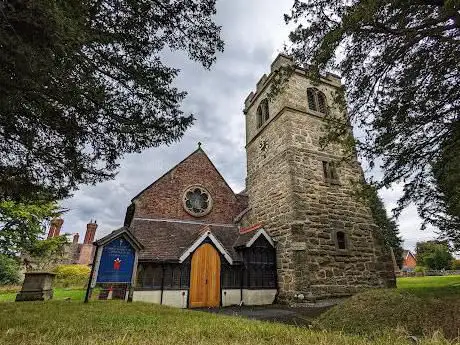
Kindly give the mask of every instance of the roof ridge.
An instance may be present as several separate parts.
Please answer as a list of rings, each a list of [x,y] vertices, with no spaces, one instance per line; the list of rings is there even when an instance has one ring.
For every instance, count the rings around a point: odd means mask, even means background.
[[[236,227],[236,225],[232,223],[204,223],[200,221],[189,220],[181,219],[174,219],[154,218],[150,218],[134,217],[133,220],[149,221],[154,222],[159,222],[176,223],[183,224],[206,225],[218,227]]]
[[[171,168],[141,191],[131,199],[131,203],[132,202],[137,198],[144,192],[166,176],[167,175],[188,159],[194,155],[200,152],[203,153],[211,165],[223,181],[227,187],[232,193],[236,200],[236,194],[225,179],[220,172],[216,167],[208,155],[201,147],[201,143],[200,142],[198,148],[187,156],[182,160],[176,164]]]
[[[242,227],[239,229],[239,233],[240,235],[245,234],[251,232],[255,230],[257,230],[263,227],[263,224],[261,223],[260,223],[247,227]]]

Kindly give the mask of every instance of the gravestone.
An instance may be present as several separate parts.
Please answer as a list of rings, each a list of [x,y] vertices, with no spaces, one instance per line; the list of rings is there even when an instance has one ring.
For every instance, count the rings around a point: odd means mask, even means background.
[[[23,284],[20,292],[16,296],[16,301],[37,301],[35,300],[43,301],[47,300],[52,299],[53,295],[53,284],[55,273],[47,272],[26,272]]]

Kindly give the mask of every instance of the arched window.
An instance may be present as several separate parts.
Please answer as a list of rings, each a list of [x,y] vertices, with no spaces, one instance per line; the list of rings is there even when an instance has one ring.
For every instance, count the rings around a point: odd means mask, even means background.
[[[257,128],[260,128],[269,118],[269,114],[268,99],[263,99],[260,103],[257,109]]]
[[[337,245],[338,249],[346,249],[346,237],[344,232],[340,231],[339,230],[336,234]]]
[[[308,88],[307,90],[307,94],[308,108],[311,110],[319,112],[325,114],[327,113],[327,106],[326,97],[323,92],[322,92],[315,88]]]
[[[260,105],[259,106],[257,109],[257,128],[260,128],[262,126],[263,120],[262,109]]]

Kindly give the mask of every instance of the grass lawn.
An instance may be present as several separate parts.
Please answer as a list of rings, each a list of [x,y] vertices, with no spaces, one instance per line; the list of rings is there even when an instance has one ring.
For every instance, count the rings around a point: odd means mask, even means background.
[[[443,297],[451,296],[460,297],[460,275],[453,276],[437,276],[415,277],[398,278],[397,283],[398,289],[404,290],[420,296]]]
[[[460,276],[418,277],[398,278],[397,283],[398,289],[394,290],[389,289],[371,290],[354,296],[323,314],[315,321],[315,325],[322,329],[343,331],[350,334],[367,335],[365,336],[382,334],[390,331],[420,336],[425,335],[431,335],[440,331],[447,337],[451,339],[458,339],[460,335]]]
[[[199,344],[203,345],[230,344],[277,344],[328,345],[369,344],[392,345],[412,344],[407,335],[422,336],[420,344],[450,344],[438,333],[439,329],[451,342],[458,337],[460,326],[460,276],[399,278],[397,290],[372,290],[357,295],[323,314],[315,321],[314,328],[310,329],[187,310],[182,310],[144,303],[126,303],[118,301],[94,301],[83,305],[84,290],[55,289],[55,300],[46,302],[0,303],[0,344],[17,345],[35,344],[66,345],[116,345]],[[0,301],[14,301],[15,293],[0,294]],[[73,301],[62,301],[69,296]]]
[[[53,298],[56,300],[62,300],[68,298],[72,299],[73,300],[79,300],[83,301],[85,293],[85,290],[79,289],[78,289],[77,289],[56,288],[55,290],[54,288],[54,294]],[[13,292],[9,291],[5,293],[0,293],[0,302],[5,302],[14,301],[16,296],[17,292]]]
[[[35,344],[78,345],[132,345],[176,345],[189,344],[212,345],[228,344],[247,345],[269,344],[318,345],[357,345],[372,344],[389,345],[412,344],[404,338],[381,337],[371,340],[357,336],[348,336],[333,332],[317,331],[280,324],[248,320],[236,317],[231,317],[196,311],[182,310],[144,303],[127,303],[116,301],[97,301],[87,304],[75,301],[52,301],[44,303],[39,302],[19,303],[0,303],[0,344],[17,345]],[[423,340],[420,344],[433,345],[448,344],[445,340],[431,338]]]

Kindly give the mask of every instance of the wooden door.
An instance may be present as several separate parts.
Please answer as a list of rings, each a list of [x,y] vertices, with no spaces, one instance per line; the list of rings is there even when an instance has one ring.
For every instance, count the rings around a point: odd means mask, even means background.
[[[198,248],[193,255],[191,263],[190,288],[190,307],[218,307],[220,303],[220,258],[219,254],[213,246],[209,244],[204,244]]]

